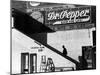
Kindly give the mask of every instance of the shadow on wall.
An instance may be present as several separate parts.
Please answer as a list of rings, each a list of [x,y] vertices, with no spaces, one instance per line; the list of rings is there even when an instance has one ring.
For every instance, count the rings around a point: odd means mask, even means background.
[[[53,30],[52,30],[48,27],[34,19],[32,17],[25,13],[15,9],[13,9],[12,14],[12,15],[14,18],[14,27],[20,31],[24,33],[31,34],[37,33],[41,33],[54,32]]]
[[[32,34],[30,35],[32,39],[33,37],[35,40],[39,40],[37,41],[41,43],[47,44],[47,33],[35,33],[37,34]]]

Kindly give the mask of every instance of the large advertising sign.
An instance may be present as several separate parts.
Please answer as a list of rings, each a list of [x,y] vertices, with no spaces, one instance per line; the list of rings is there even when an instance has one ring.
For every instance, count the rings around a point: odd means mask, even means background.
[[[45,18],[45,24],[48,25],[62,25],[67,24],[80,23],[89,23],[91,20],[91,8],[89,7],[79,7],[81,8],[76,8],[64,9],[56,10],[46,11]]]

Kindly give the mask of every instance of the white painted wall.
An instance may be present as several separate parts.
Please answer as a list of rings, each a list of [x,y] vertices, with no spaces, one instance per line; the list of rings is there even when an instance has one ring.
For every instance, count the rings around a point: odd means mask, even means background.
[[[39,46],[33,42],[35,41],[33,40],[28,37],[24,35],[18,31],[14,29],[12,29],[12,72],[13,74],[20,73],[21,73],[21,53],[24,52],[30,52],[31,51],[30,48],[31,47],[34,45],[35,46]],[[36,51],[36,50],[35,49],[35,51]]]
[[[93,45],[92,40],[92,32],[93,28],[91,29],[85,29],[77,30],[63,31],[58,31],[54,33],[48,33],[47,38],[48,36],[48,41],[47,39],[48,44],[62,52],[63,50],[62,45],[66,45],[65,46],[68,52],[68,56],[69,56],[78,61],[78,56],[81,56],[82,54],[82,46],[88,46]]]
[[[31,39],[18,31],[14,29],[12,31],[12,72],[13,74],[20,73],[21,73],[21,54],[22,52],[37,53],[37,69],[39,73],[40,69],[40,64],[41,60],[40,60],[42,55],[46,55],[46,58],[50,57],[53,58],[54,63],[56,67],[75,67],[75,64],[74,64],[68,60],[67,60],[61,56],[53,52],[47,48],[45,47],[43,51],[42,52],[38,52],[38,50],[36,49],[31,49],[31,47],[35,47],[35,46],[39,47],[40,46],[33,42],[35,41]],[[65,45],[66,49],[67,47],[68,52],[68,56],[72,57],[74,59],[78,60],[78,56],[82,54],[82,48],[80,47],[85,46],[92,45],[92,30],[94,29],[84,29],[80,30],[76,30],[64,31],[60,31],[53,33],[48,33],[47,38],[48,36],[47,40],[48,44],[62,52],[63,48],[62,50],[62,45]]]
[[[46,55],[46,58],[50,57],[51,58],[52,58],[55,65],[55,67],[75,67],[75,64],[71,62],[68,60],[67,60],[61,56],[53,52],[47,48],[43,48],[45,49],[41,52],[37,52],[39,51],[36,49],[31,49],[31,47],[38,46],[35,42],[34,44],[34,40],[31,39],[18,31],[17,32],[14,28],[12,31],[12,72],[13,74],[20,73],[21,73],[21,54],[22,52],[37,53],[37,67],[38,73],[40,71],[40,67],[41,57],[42,55]]]

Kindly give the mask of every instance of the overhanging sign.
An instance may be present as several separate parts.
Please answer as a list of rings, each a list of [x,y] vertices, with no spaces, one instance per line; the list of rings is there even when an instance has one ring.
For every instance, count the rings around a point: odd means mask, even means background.
[[[79,23],[85,23],[90,22],[91,16],[90,12],[91,14],[91,8],[89,7],[80,7],[82,8],[77,8],[63,9],[58,10],[46,11],[45,20],[45,24],[50,25],[55,25],[66,24]]]

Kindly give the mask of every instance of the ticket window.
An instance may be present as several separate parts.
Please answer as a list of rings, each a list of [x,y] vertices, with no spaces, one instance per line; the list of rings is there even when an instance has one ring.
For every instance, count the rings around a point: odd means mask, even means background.
[[[21,53],[21,72],[22,74],[29,73],[29,53]]]
[[[37,71],[37,54],[30,54],[30,73],[36,73]]]

